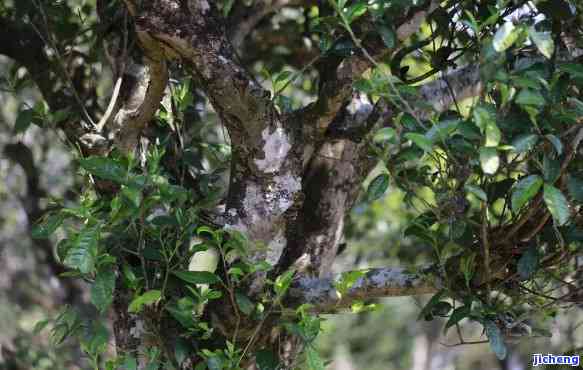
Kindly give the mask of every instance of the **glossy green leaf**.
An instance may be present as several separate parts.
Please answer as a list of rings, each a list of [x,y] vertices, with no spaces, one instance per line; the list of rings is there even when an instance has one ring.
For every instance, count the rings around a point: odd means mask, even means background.
[[[25,109],[19,112],[14,125],[14,133],[22,133],[26,131],[32,122],[35,113],[33,109]]]
[[[369,201],[373,201],[378,199],[382,197],[385,193],[388,188],[390,180],[389,176],[385,173],[382,173],[372,180],[369,185],[367,191],[367,197]]]
[[[516,153],[524,153],[533,149],[538,142],[539,138],[538,135],[532,134],[525,134],[527,135],[522,135],[518,137],[512,141],[511,145]]]
[[[583,179],[579,177],[577,177],[573,175],[568,175],[567,180],[567,188],[570,196],[574,200],[578,202],[582,202],[583,204]]]
[[[415,133],[407,133],[403,136],[410,140],[416,145],[422,149],[426,152],[431,152],[432,150],[432,143],[430,139],[429,139],[425,136],[421,134]]]
[[[488,147],[480,148],[479,155],[481,168],[485,174],[492,175],[496,173],[499,167],[500,161],[497,152],[496,148]]]
[[[550,32],[537,32],[534,27],[530,27],[528,32],[530,38],[536,46],[540,53],[544,55],[546,58],[551,59],[554,51],[554,42],[552,36]]]
[[[102,314],[108,309],[112,302],[115,288],[115,284],[116,278],[114,270],[110,267],[106,267],[98,270],[94,282],[91,287],[91,301]]]
[[[389,27],[385,25],[381,25],[376,27],[376,29],[384,43],[387,48],[391,49],[395,47],[396,41],[396,35],[394,31]]]
[[[96,229],[83,229],[71,243],[63,262],[66,266],[74,269],[78,269],[82,273],[86,274],[94,271],[98,250],[99,231]]]
[[[386,127],[379,129],[375,134],[372,140],[376,143],[380,143],[384,142],[389,141],[396,137],[396,132],[394,128],[390,127]]]
[[[277,277],[275,282],[274,285],[274,289],[276,293],[279,297],[282,297],[286,293],[288,289],[291,284],[293,276],[294,276],[295,272],[294,270],[288,270],[282,274]]]
[[[517,183],[515,185],[512,193],[511,200],[512,211],[516,212],[519,210],[530,200],[538,193],[543,184],[543,181],[541,177],[537,175],[531,175],[522,179]]]
[[[489,104],[481,104],[475,108],[474,108],[473,112],[473,116],[474,122],[479,129],[483,132],[485,131],[488,124],[494,122],[495,124],[496,116],[496,111],[494,106]]]
[[[478,186],[466,184],[464,187],[467,191],[475,196],[479,199],[485,202],[488,200],[486,192]]]
[[[460,322],[463,319],[469,316],[471,312],[471,308],[467,306],[464,305],[455,309],[450,316],[444,327],[444,334],[446,334],[449,328]]]
[[[485,136],[486,138],[485,143],[485,147],[494,147],[498,146],[501,140],[501,132],[497,125],[496,125],[495,121],[491,121],[486,124],[485,131]]]
[[[545,184],[544,187],[544,200],[547,207],[556,223],[561,226],[567,223],[570,217],[569,203],[566,198],[559,189],[551,185]]]
[[[517,40],[520,33],[520,28],[515,27],[512,22],[505,22],[496,32],[494,36],[493,43],[493,47],[495,51],[500,52],[504,51],[513,45]]]
[[[551,158],[545,155],[543,159],[543,173],[544,181],[549,184],[553,185],[560,175],[561,164],[558,159]]]
[[[32,238],[37,239],[45,239],[50,237],[63,222],[65,218],[62,213],[56,213],[58,214],[53,214],[45,218],[39,223],[34,226],[31,233]]]
[[[235,298],[238,306],[241,312],[248,316],[254,311],[255,307],[255,306],[251,300],[244,294],[239,292],[235,292]]]
[[[539,259],[538,251],[536,247],[531,247],[526,250],[522,255],[519,260],[517,266],[517,270],[521,278],[526,279],[530,278],[534,273],[538,267]]]
[[[113,181],[119,183],[124,183],[126,175],[126,170],[117,162],[110,158],[101,157],[97,157],[93,156],[93,157],[84,158],[80,159],[80,166],[90,173],[102,179],[107,180]]]
[[[544,106],[546,102],[543,96],[537,91],[530,89],[522,89],[515,98],[515,102],[520,105],[527,106],[532,106],[539,107]]]
[[[157,302],[161,297],[161,290],[149,290],[133,299],[128,308],[128,312],[133,313],[137,313],[142,310],[144,306],[151,305]]]
[[[559,156],[562,155],[563,151],[563,145],[561,141],[557,136],[550,134],[546,135],[545,136],[545,137],[553,146],[557,155]]]

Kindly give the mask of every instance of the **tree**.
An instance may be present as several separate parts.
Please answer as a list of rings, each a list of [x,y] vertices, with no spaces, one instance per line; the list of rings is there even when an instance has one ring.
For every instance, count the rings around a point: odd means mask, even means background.
[[[581,303],[582,179],[580,142],[583,138],[581,39],[582,5],[564,1],[318,1],[96,0],[96,5],[34,0],[3,3],[0,12],[3,32],[0,52],[16,62],[13,75],[4,84],[15,91],[30,80],[43,96],[34,106],[24,102],[14,126],[15,133],[25,132],[31,124],[63,133],[86,180],[75,205],[59,202],[42,210],[33,159],[23,144],[7,146],[4,153],[24,169],[35,206],[28,215],[37,225],[31,231],[45,249],[56,249],[55,272],[63,265],[70,269],[64,275],[91,282],[91,301],[103,316],[90,324],[68,307],[51,322],[52,337],[57,344],[69,336],[81,336],[82,348],[95,368],[256,369],[295,368],[304,352],[309,369],[325,368],[312,343],[319,331],[318,313],[365,309],[368,301],[381,297],[434,293],[419,317],[448,316],[446,330],[466,318],[481,324],[496,356],[506,357],[505,342],[519,336],[547,335],[539,323],[563,306]],[[384,195],[390,183],[406,192],[405,201],[421,209],[404,235],[419,245],[429,264],[414,268],[390,267],[350,271],[332,278],[332,264],[341,247],[349,213],[354,204],[372,202]],[[111,310],[117,356],[104,360],[108,334],[103,322]],[[54,247],[48,238],[60,227],[67,233]],[[104,100],[100,81],[114,81]],[[274,19],[284,9],[290,14]]]

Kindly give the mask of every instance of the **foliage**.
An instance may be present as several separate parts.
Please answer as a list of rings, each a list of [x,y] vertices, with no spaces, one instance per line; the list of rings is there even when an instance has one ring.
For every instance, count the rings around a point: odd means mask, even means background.
[[[582,246],[583,169],[581,165],[583,67],[559,46],[561,25],[577,24],[581,9],[568,5],[568,21],[560,21],[563,1],[547,0],[528,5],[526,1],[449,1],[436,7],[409,45],[388,56],[367,49],[375,39],[392,52],[398,43],[398,30],[418,7],[430,5],[428,1],[363,1],[331,0],[325,12],[317,6],[308,7],[306,23],[318,50],[313,61],[297,68],[263,69],[264,83],[270,86],[278,113],[288,113],[305,102],[289,93],[291,87],[305,95],[315,94],[310,74],[324,58],[343,60],[358,54],[372,66],[353,86],[377,105],[386,104],[395,114],[365,137],[368,154],[381,168],[369,182],[358,204],[365,207],[398,188],[406,204],[419,210],[403,233],[434,263],[435,280],[442,282],[439,290],[421,311],[419,319],[446,318],[445,332],[466,319],[482,325],[493,352],[502,360],[507,354],[506,342],[510,337],[542,335],[545,323],[561,306],[577,301],[579,286],[572,287]],[[87,322],[72,307],[65,307],[57,317],[38,326],[39,331],[50,322],[51,341],[58,346],[69,337],[76,337],[93,368],[136,368],[138,359],[129,353],[113,358],[107,357],[108,332],[104,323],[121,287],[130,292],[128,313],[150,318],[144,330],[155,339],[146,356],[149,368],[156,369],[163,363],[178,368],[194,358],[200,361],[195,369],[241,369],[249,358],[255,358],[260,369],[278,369],[278,355],[266,347],[247,353],[263,325],[277,316],[275,327],[301,340],[307,368],[319,370],[326,366],[314,346],[322,321],[308,306],[287,307],[287,297],[297,271],[275,271],[269,263],[251,258],[249,250],[260,248],[235,229],[213,223],[213,210],[225,196],[226,172],[235,150],[218,125],[216,116],[199,114],[205,101],[188,75],[188,65],[176,65],[169,95],[155,117],[149,144],[137,155],[114,150],[103,156],[79,151],[76,163],[85,182],[77,204],[55,201],[31,233],[40,240],[62,233],[56,249],[59,261],[70,270],[63,275],[91,283],[90,298],[101,319]],[[66,49],[89,48],[77,75],[82,76],[108,55],[98,44],[112,35],[97,29],[97,18],[90,5],[32,2],[5,3],[0,9],[3,16],[15,17],[26,13],[27,23],[46,27],[44,40],[60,70],[51,90],[63,85],[73,90],[77,106],[51,110],[48,103],[22,104],[14,124],[14,135],[22,135],[34,125],[47,129],[75,119],[92,120],[85,106],[98,105],[97,97],[81,96],[60,53]],[[441,113],[417,98],[422,90],[416,83],[442,77],[450,89],[447,70],[469,65],[479,65],[480,94],[464,101],[453,100],[451,108]],[[188,271],[188,261],[198,252],[216,248],[221,258],[217,271]],[[169,321],[181,330],[173,354],[159,342]],[[335,286],[343,296],[363,275],[360,271],[344,274]],[[230,313],[234,320],[216,325],[206,307]],[[17,90],[30,75],[23,77],[16,68],[5,84]],[[222,1],[219,6],[224,20],[232,17],[236,1]],[[265,279],[265,286],[254,296],[247,293],[257,275]],[[124,5],[113,2],[103,12],[113,17]],[[352,307],[355,312],[374,307],[359,301]],[[194,129],[185,127],[190,121],[199,123]],[[253,0],[242,5],[251,10]],[[424,72],[414,77],[415,68]]]

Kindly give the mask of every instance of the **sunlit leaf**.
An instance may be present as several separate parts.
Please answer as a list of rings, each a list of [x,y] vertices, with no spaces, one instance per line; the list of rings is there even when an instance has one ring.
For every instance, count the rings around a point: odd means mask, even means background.
[[[490,175],[495,174],[499,167],[500,161],[497,152],[496,148],[488,147],[480,148],[479,155],[481,167],[484,173]]]
[[[521,179],[515,186],[511,198],[511,202],[512,210],[516,212],[530,200],[538,193],[543,184],[543,181],[541,177],[537,175],[531,175]]]
[[[545,184],[544,187],[544,200],[553,218],[558,225],[563,225],[567,223],[570,217],[569,205],[567,200],[560,190],[555,187],[551,185]]]
[[[518,137],[512,141],[511,145],[516,153],[524,153],[534,148],[537,143],[539,139],[538,135],[532,134],[525,134],[527,135],[522,135]]]
[[[515,27],[512,22],[505,22],[497,31],[494,36],[493,43],[493,48],[498,52],[504,51],[513,45],[516,41],[518,39],[520,28]]]
[[[404,136],[426,152],[431,152],[432,150],[432,143],[430,139],[429,139],[425,136],[421,134],[415,133],[406,133]]]
[[[478,186],[466,184],[464,187],[467,191],[474,195],[479,199],[485,202],[488,200],[486,192]]]
[[[546,58],[551,59],[552,55],[554,51],[554,42],[552,36],[550,32],[537,32],[534,27],[530,27],[528,32],[530,38],[536,46],[537,48]]]
[[[137,313],[142,310],[144,306],[151,305],[157,302],[161,297],[161,290],[149,290],[133,299],[128,308],[128,312],[133,313]]]

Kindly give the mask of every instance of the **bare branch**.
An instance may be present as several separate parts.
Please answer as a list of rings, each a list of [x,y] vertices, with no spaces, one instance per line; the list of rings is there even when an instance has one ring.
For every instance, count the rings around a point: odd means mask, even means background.
[[[441,281],[431,274],[432,268],[427,266],[414,271],[396,267],[394,268],[378,268],[365,271],[363,276],[358,279],[346,293],[342,294],[337,289],[337,282],[342,279],[342,275],[334,279],[326,278],[317,278],[306,276],[297,277],[289,291],[289,298],[292,305],[311,304],[315,312],[324,313],[332,313],[349,307],[356,302],[370,300],[376,298],[417,295],[435,293],[441,288]]]
[[[483,84],[480,79],[479,66],[472,64],[449,73],[440,79],[424,84],[420,89],[420,94],[421,100],[425,102],[437,112],[443,112],[453,105],[455,101],[460,101],[467,98],[479,96],[483,89]],[[456,94],[452,96],[451,90]],[[451,89],[448,87],[448,83]]]

